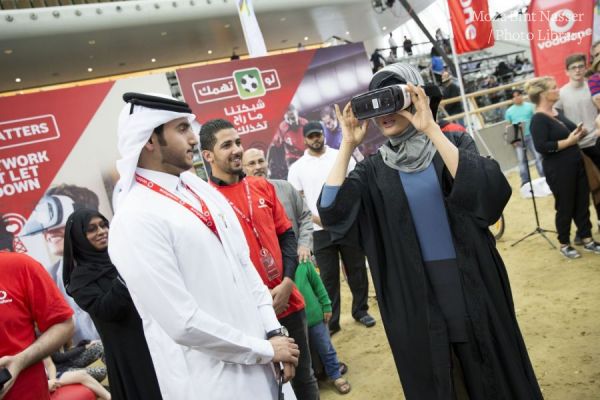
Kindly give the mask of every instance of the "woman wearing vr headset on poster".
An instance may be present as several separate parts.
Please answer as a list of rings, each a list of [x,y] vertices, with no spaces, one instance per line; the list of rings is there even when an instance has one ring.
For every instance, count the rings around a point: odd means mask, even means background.
[[[519,400],[542,399],[541,393],[517,323],[507,273],[488,226],[499,218],[510,197],[511,189],[496,161],[479,155],[474,142],[469,135],[458,133],[443,134],[434,119],[441,96],[439,88],[431,86],[423,88],[423,81],[416,69],[407,64],[393,64],[382,69],[373,76],[369,86],[370,92],[356,97],[342,111],[336,106],[338,118],[342,126],[343,137],[336,162],[321,193],[319,211],[322,221],[334,240],[363,248],[367,255],[387,336],[407,400],[492,399]],[[377,153],[364,160],[345,178],[347,166],[353,151],[364,139],[368,122],[369,117],[388,140]]]

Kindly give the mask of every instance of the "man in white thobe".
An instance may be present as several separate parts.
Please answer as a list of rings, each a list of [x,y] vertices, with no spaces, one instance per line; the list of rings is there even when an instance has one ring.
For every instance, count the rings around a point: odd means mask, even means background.
[[[126,104],[119,118],[119,148],[122,158],[117,162],[120,178],[115,189],[114,202],[116,212],[110,229],[109,252],[112,260],[125,281],[140,315],[162,395],[165,400],[211,399],[277,399],[278,387],[273,367],[281,362],[286,366],[285,379],[291,378],[298,355],[297,346],[284,333],[274,313],[271,297],[251,262],[243,232],[233,211],[222,195],[188,170],[192,167],[193,148],[198,142],[197,134],[191,128],[195,118],[187,104],[171,98],[128,93],[124,95]]]

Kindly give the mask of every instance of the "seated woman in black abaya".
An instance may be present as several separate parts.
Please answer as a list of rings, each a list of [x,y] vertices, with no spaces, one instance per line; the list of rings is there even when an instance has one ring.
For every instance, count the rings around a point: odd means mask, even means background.
[[[81,308],[90,314],[104,344],[110,389],[113,400],[125,399],[156,400],[162,399],[154,368],[142,327],[142,322],[136,310],[126,286],[109,257],[107,248],[108,244],[109,222],[105,217],[96,211],[84,208],[73,213],[68,219],[65,230],[63,279],[67,291]]]

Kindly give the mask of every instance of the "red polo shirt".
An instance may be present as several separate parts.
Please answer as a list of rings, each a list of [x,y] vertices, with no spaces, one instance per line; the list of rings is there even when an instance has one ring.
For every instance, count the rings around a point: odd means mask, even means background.
[[[270,289],[280,284],[283,278],[283,266],[282,255],[278,240],[278,236],[292,227],[284,208],[278,199],[273,185],[265,179],[250,176],[242,179],[247,180],[252,206],[252,221],[258,232],[262,245],[267,248],[273,257],[280,276],[273,280],[269,280],[267,272],[261,261],[260,252],[261,247],[251,225],[236,212],[249,246],[251,259],[266,286]],[[249,205],[244,183],[241,179],[239,183],[228,185],[213,185],[248,218],[250,218]],[[280,319],[304,308],[304,299],[294,284],[289,300],[289,306],[287,310],[276,316]]]
[[[0,252],[0,357],[8,355],[15,355],[31,345],[36,339],[34,328],[35,322],[42,333],[55,324],[63,322],[72,317],[73,313],[44,267],[27,255],[10,252]],[[20,373],[14,385],[3,400],[45,400],[50,398],[45,370],[42,362],[40,361]]]

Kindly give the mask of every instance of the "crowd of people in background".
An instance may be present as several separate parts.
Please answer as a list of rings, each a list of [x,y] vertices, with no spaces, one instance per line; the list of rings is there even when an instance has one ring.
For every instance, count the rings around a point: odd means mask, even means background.
[[[491,392],[510,398],[539,399],[543,398],[516,321],[506,269],[494,245],[482,229],[499,217],[510,196],[510,187],[495,160],[480,156],[472,138],[465,133],[463,119],[437,124],[437,110],[426,101],[422,71],[409,64],[388,62],[378,49],[370,56],[374,74],[369,90],[396,84],[407,85],[413,104],[412,112],[404,110],[372,120],[386,140],[376,154],[365,159],[360,150],[368,124],[357,120],[350,107],[327,106],[319,110],[319,120],[308,121],[290,104],[271,141],[268,155],[258,149],[245,149],[233,123],[223,119],[204,121],[198,133],[189,105],[174,98],[127,92],[119,119],[119,175],[112,223],[98,211],[98,197],[87,189],[65,184],[48,190],[41,207],[60,207],[62,219],[47,225],[25,226],[29,233],[41,233],[58,261],[47,270],[28,256],[14,253],[12,234],[0,223],[0,304],[14,303],[10,312],[0,312],[0,367],[11,373],[0,392],[2,400],[49,399],[49,394],[74,385],[101,399],[229,399],[246,392],[259,399],[277,398],[286,391],[301,400],[319,400],[318,371],[343,395],[352,389],[331,337],[341,330],[340,270],[344,273],[352,295],[351,317],[367,329],[378,323],[368,312],[368,259],[388,339],[407,399],[451,398],[466,393],[473,399],[486,399]],[[592,236],[600,222],[600,43],[593,44],[590,63],[585,54],[572,54],[564,61],[569,83],[558,89],[554,76],[538,78],[508,92],[512,103],[502,118],[518,132],[510,141],[517,155],[521,186],[531,181],[527,159],[534,160],[539,178],[544,176],[554,196],[560,254],[570,259],[581,258],[580,250],[600,255],[600,245]],[[460,96],[460,89],[435,46],[431,48],[430,76],[444,99]],[[512,66],[503,60],[496,65],[494,84],[510,83],[517,72],[529,69],[527,60],[516,57]],[[211,168],[207,183],[190,172],[196,145]],[[461,102],[444,107],[448,117],[465,113]],[[436,44],[448,51],[449,41],[438,28]],[[398,45],[390,32],[388,40],[393,60],[398,56]],[[405,36],[402,46],[405,56],[412,56],[412,41]],[[269,159],[283,159],[284,172],[275,170]],[[590,192],[596,208],[596,224],[589,212]],[[477,70],[481,65],[469,58],[465,71]],[[572,244],[571,222],[577,227]],[[271,179],[282,173],[288,180]]]

